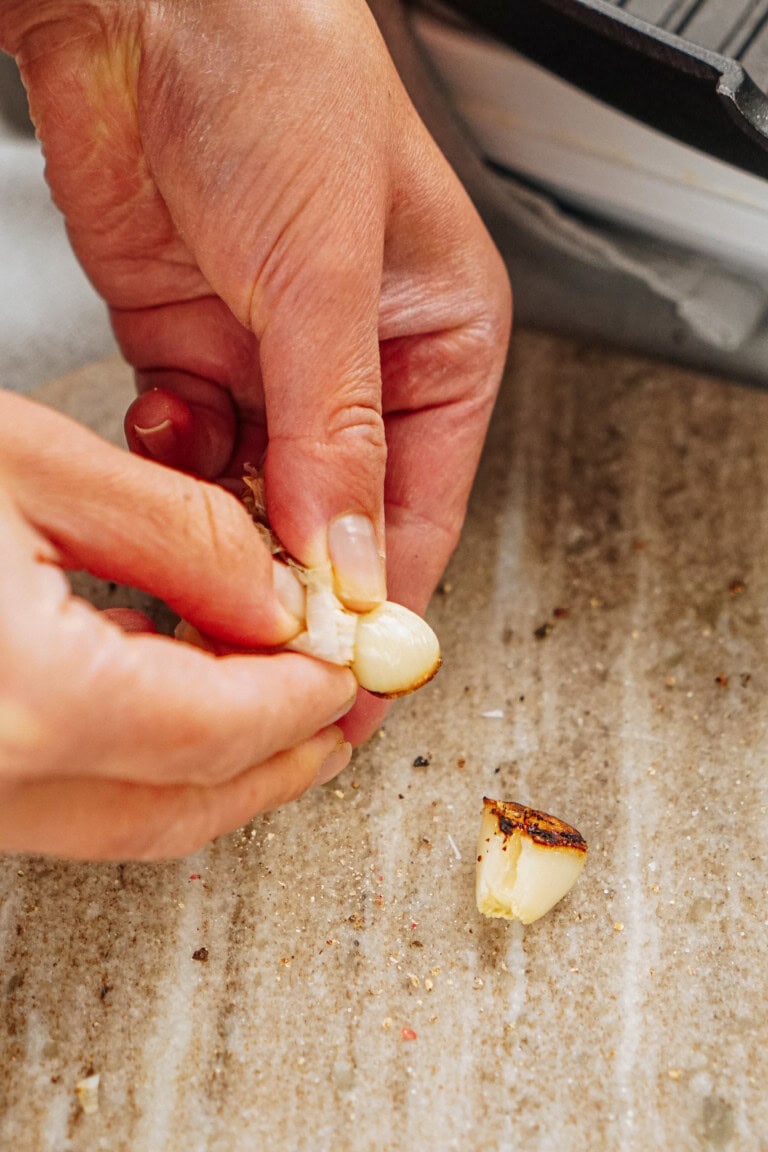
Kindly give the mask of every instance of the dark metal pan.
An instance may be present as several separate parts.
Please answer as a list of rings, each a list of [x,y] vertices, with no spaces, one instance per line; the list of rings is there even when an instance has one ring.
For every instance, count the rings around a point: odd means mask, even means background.
[[[760,176],[768,178],[768,97],[749,72],[761,73],[763,63],[768,88],[768,0],[619,0],[619,4],[604,0],[447,0],[447,5],[480,28],[571,83],[637,119],[704,152]],[[656,11],[656,24],[635,14],[639,11]],[[719,48],[727,47],[732,56],[705,45],[714,41]],[[688,29],[705,43],[695,43],[686,38]]]

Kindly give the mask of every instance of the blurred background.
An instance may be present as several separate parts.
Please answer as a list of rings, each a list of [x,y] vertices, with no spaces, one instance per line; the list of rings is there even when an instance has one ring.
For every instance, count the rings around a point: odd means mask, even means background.
[[[12,59],[0,52],[0,386],[26,392],[35,386],[109,354],[115,349],[104,306],[73,257],[60,215],[51,202],[43,173],[43,160],[28,118],[25,94]]]
[[[759,384],[768,384],[768,179],[715,158],[630,116],[533,61],[493,31],[493,21],[467,18],[466,12],[515,10],[515,5],[421,2],[402,7],[388,0],[369,0],[418,109],[481,209],[511,269],[518,322],[589,338]],[[43,160],[27,115],[25,96],[13,61],[0,53],[0,383],[23,391],[115,350],[104,308],[72,256],[61,219],[44,184]],[[614,8],[638,14],[743,62],[760,88],[768,88],[768,0],[615,0]],[[580,65],[588,75],[591,61],[587,52]],[[536,4],[528,5],[528,20],[534,20]],[[607,0],[590,4],[607,12]]]
[[[421,0],[408,8],[408,23],[440,98],[464,137],[464,147],[449,141],[444,145],[487,218],[511,269],[518,321],[583,336],[758,384],[768,380],[768,0]],[[424,114],[437,136],[451,134],[436,106]]]

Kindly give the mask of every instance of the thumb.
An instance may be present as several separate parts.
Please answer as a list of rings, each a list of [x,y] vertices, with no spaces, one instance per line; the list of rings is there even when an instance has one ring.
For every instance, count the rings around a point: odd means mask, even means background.
[[[384,485],[386,446],[382,409],[378,332],[378,313],[382,263],[374,237],[371,242],[352,245],[357,255],[366,252],[365,258],[332,261],[305,238],[301,246],[305,256],[286,271],[286,284],[279,293],[266,292],[251,323],[260,336],[260,352],[268,431],[265,476],[270,521],[287,550],[311,567],[333,562],[339,597],[353,610],[367,610],[386,599],[384,552]]]
[[[120,581],[156,595],[202,630],[241,645],[262,646],[282,643],[299,630],[299,620],[282,604],[296,604],[292,575],[274,562],[239,501],[223,490],[115,448],[81,426],[43,406],[17,396],[0,393],[0,421],[4,429],[2,471],[11,494],[25,518],[56,546],[61,564]]]
[[[244,17],[233,25],[230,6],[168,6],[173,27],[170,66],[164,44],[156,60],[147,58],[145,92],[157,96],[148,112],[145,145],[151,170],[177,228],[208,284],[257,342],[268,433],[265,473],[270,522],[288,551],[308,567],[333,562],[340,596],[351,608],[368,609],[385,598],[383,492],[386,449],[382,416],[378,329],[385,237],[391,206],[390,154],[396,74],[368,6],[354,3],[311,5],[254,5],[243,2],[234,6]],[[174,120],[182,112],[198,125],[201,108],[214,109],[221,127],[201,154],[194,130],[169,132],[168,117],[158,116],[170,90],[181,93],[173,107]],[[222,89],[217,69],[188,71],[203,35],[212,60],[240,78],[236,86]],[[288,58],[302,60],[301,68],[285,67]]]
[[[365,269],[344,267],[337,261],[332,274],[316,253],[287,271],[290,289],[264,295],[251,326],[260,333],[258,367],[236,363],[230,348],[219,347],[220,332],[237,335],[234,318],[225,326],[209,300],[159,309],[112,313],[125,352],[135,365],[166,363],[177,367],[140,372],[141,395],[126,414],[126,436],[132,451],[200,476],[242,475],[242,464],[264,462],[270,523],[288,552],[310,568],[333,561],[339,596],[351,608],[366,611],[385,599],[383,493],[386,448],[381,406],[381,381],[377,325],[380,261]],[[223,280],[218,286],[223,296],[234,299],[234,286]],[[208,348],[208,358],[201,372],[201,346]],[[237,411],[237,429],[233,428],[232,400]],[[184,371],[195,356],[194,372]],[[359,246],[368,253],[375,249],[368,243]]]

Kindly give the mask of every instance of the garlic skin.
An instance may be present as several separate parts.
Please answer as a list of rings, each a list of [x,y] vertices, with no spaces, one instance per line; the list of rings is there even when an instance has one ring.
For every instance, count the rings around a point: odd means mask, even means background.
[[[586,843],[578,831],[557,818],[512,802],[496,801],[484,798],[476,866],[476,898],[478,911],[489,917],[515,919],[528,925],[547,913],[572,887],[584,868],[588,850]]]
[[[331,565],[320,568],[302,569],[297,566],[293,568],[294,573],[305,586],[305,629],[285,645],[290,650],[313,656],[330,663],[349,666],[354,658],[357,615],[344,607],[334,593],[334,578]]]

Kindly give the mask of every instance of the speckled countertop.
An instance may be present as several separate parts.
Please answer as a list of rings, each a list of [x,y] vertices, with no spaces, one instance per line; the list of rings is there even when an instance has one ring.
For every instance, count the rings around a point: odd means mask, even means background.
[[[341,1152],[527,1150],[570,1152],[764,1152],[768,1147],[767,888],[768,395],[524,332],[493,425],[463,541],[430,613],[444,646],[445,665],[434,684],[396,707],[383,730],[335,783],[181,863],[87,866],[17,858],[0,863],[0,1147],[11,1152]],[[578,886],[552,914],[529,929],[477,917],[473,901],[475,842],[483,793],[531,803],[576,824],[591,844],[590,860]],[[49,399],[114,434],[129,386],[126,370],[111,362],[48,390]],[[92,1069],[101,1075],[98,1113],[79,1111],[74,1084]]]

